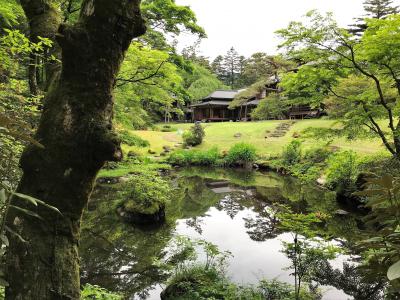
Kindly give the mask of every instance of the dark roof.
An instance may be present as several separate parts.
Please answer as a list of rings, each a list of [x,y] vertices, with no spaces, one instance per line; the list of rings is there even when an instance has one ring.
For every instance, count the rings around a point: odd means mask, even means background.
[[[238,90],[217,90],[212,93],[205,98],[204,99],[204,100],[211,99],[220,99],[233,100],[235,97],[239,92]]]
[[[211,106],[229,106],[231,102],[232,101],[227,101],[211,100],[212,101],[208,101],[196,104],[191,105],[191,107]]]

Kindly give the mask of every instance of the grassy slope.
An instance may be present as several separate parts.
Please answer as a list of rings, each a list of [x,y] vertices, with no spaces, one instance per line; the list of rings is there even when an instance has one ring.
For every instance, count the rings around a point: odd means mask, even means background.
[[[266,131],[273,131],[277,125],[285,121],[242,122],[210,123],[204,124],[206,135],[204,142],[197,148],[202,149],[207,149],[213,146],[217,146],[221,150],[227,150],[235,143],[243,141],[253,144],[257,149],[259,154],[263,156],[275,155],[281,153],[283,147],[293,139],[292,135],[296,132],[300,133],[305,129],[309,127],[333,127],[336,121],[330,120],[302,120],[293,125],[288,133],[284,137],[278,138],[264,138],[267,136]],[[178,130],[168,133],[152,131],[134,131],[134,133],[149,141],[151,145],[151,149],[159,153],[164,145],[171,146],[181,141],[181,131],[189,128],[193,124],[174,124],[173,127]],[[380,140],[376,139],[349,141],[343,138],[334,141],[331,145],[346,150],[351,149],[361,154],[371,154],[385,151]],[[304,144],[306,148],[318,145],[323,143],[323,141],[316,141],[312,139],[305,139]],[[234,138],[235,133],[242,133],[241,138]],[[144,149],[141,151],[146,151],[149,149]]]

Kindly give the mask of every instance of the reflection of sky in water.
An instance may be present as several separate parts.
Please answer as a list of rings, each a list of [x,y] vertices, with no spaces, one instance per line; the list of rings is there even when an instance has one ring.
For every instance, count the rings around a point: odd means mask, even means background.
[[[257,215],[250,209],[246,209],[239,211],[233,219],[224,211],[220,211],[212,207],[202,219],[201,227],[202,231],[201,236],[194,228],[187,225],[186,220],[179,220],[176,229],[176,234],[183,235],[193,238],[200,238],[217,245],[221,251],[229,250],[234,256],[229,260],[228,275],[234,282],[246,284],[255,283],[264,278],[271,279],[277,278],[281,281],[287,282],[293,285],[294,277],[289,276],[290,271],[282,269],[291,264],[287,257],[280,251],[282,247],[281,241],[291,241],[292,237],[290,233],[285,233],[280,235],[274,239],[270,239],[262,242],[258,242],[251,239],[246,231],[244,218],[253,217]],[[350,298],[337,289],[326,287],[323,300],[343,300]],[[149,300],[160,299],[161,286],[150,292]],[[332,264],[337,268],[341,267],[342,263],[345,259],[344,255],[335,260]]]

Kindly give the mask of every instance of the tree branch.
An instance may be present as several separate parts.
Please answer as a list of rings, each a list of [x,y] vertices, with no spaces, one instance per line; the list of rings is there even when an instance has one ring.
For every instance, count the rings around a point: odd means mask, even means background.
[[[394,124],[393,113],[391,109],[386,102],[380,82],[378,78],[373,74],[366,71],[356,62],[355,57],[355,53],[353,47],[350,46],[349,48],[351,52],[351,60],[355,68],[359,71],[364,75],[374,80],[376,87],[378,91],[381,105],[387,110],[389,119],[389,126],[393,133],[396,131]]]
[[[379,125],[374,119],[371,115],[369,110],[366,106],[365,103],[362,103],[362,107],[365,112],[366,112],[371,123],[372,123],[376,130],[374,130],[381,138],[384,144],[389,151],[394,155],[396,155],[396,152],[389,143],[386,137],[384,132],[382,130]]]
[[[138,71],[136,71],[135,75],[128,79],[121,78],[117,78],[116,81],[122,81],[122,83],[116,85],[116,87],[120,87],[126,84],[127,83],[141,83],[149,85],[155,85],[157,84],[147,83],[145,81],[152,78],[153,77],[157,76],[160,70],[166,61],[162,61],[161,63],[156,70],[156,71],[147,76],[141,78],[135,79],[133,78],[137,75]]]

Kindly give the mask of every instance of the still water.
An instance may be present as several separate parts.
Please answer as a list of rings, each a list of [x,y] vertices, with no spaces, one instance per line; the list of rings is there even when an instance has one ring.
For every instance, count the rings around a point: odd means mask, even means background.
[[[172,200],[167,209],[168,223],[160,228],[140,229],[121,221],[115,212],[113,205],[118,196],[119,185],[97,187],[84,220],[81,250],[82,262],[82,281],[99,285],[112,291],[119,291],[127,295],[127,299],[160,299],[159,295],[162,289],[162,284],[168,277],[168,270],[163,269],[158,262],[168,259],[169,244],[174,236],[182,235],[197,239],[203,239],[217,245],[220,250],[229,250],[233,255],[228,262],[227,275],[234,281],[241,284],[255,284],[262,279],[276,279],[293,284],[294,279],[286,268],[291,264],[288,259],[282,252],[282,241],[292,241],[293,237],[290,232],[284,232],[277,227],[277,221],[274,215],[278,204],[290,205],[295,211],[310,212],[326,212],[333,216],[322,230],[331,233],[336,239],[334,243],[339,244],[351,239],[356,230],[356,218],[350,214],[344,214],[336,204],[334,193],[314,187],[303,186],[293,178],[280,176],[274,173],[248,172],[237,170],[190,168],[175,172],[169,177],[174,188]],[[342,292],[331,287],[323,287],[325,300],[351,299]],[[349,256],[342,255],[330,263],[335,267],[341,268],[343,261],[349,260]]]

